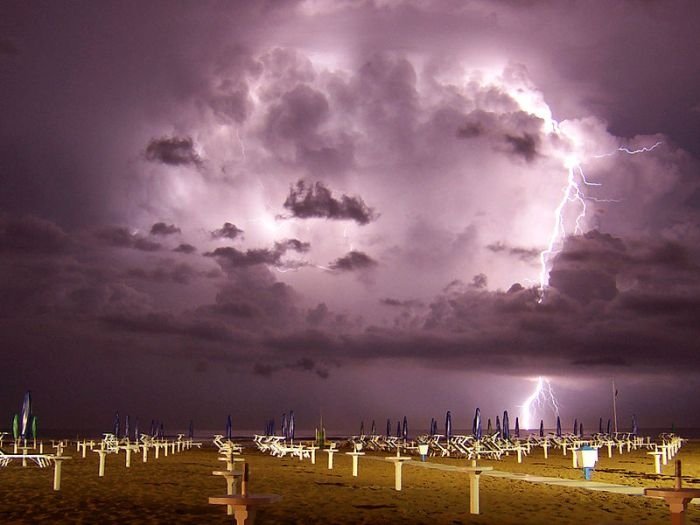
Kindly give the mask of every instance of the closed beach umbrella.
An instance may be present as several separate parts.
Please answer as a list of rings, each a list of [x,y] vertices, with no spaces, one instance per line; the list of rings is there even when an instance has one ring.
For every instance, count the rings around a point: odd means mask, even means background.
[[[364,434],[364,422],[362,419],[360,427],[360,436],[363,436]]]
[[[225,434],[227,439],[231,440],[232,436],[232,421],[230,413],[227,418]]]
[[[448,440],[451,438],[452,432],[452,423],[451,412],[447,411],[446,415],[445,430],[446,439]]]
[[[286,413],[283,413],[282,417],[281,430],[282,436],[286,439],[288,439],[288,422]]]
[[[473,422],[473,434],[477,439],[481,439],[482,435],[482,430],[480,410],[477,406]]]
[[[633,435],[637,435],[638,433],[638,427],[636,415],[633,414],[632,421],[632,433]]]
[[[501,428],[501,424],[498,414],[496,417],[496,432],[499,438],[501,437],[501,432],[502,434]]]
[[[19,415],[15,413],[13,418],[12,425],[12,429],[13,437],[15,441],[19,438],[20,432]]]
[[[599,434],[603,434],[603,420],[601,416],[599,419]]]
[[[374,418],[372,421],[371,428],[371,436],[375,436],[376,434],[376,426]]]
[[[611,421],[612,420],[608,419],[607,426],[607,434],[610,435],[611,431]]]
[[[25,440],[28,436],[30,431],[31,415],[31,392],[28,390],[25,394],[22,407],[20,418],[20,436]]]
[[[154,420],[152,418],[150,428],[150,436],[152,437],[156,437],[156,425]]]
[[[130,424],[129,425],[130,421],[129,415],[126,415],[125,419],[124,430],[124,437],[128,439],[129,438]]]
[[[582,421],[579,425],[579,437],[583,437],[583,426]]]
[[[35,441],[37,437],[37,418],[36,416],[32,416],[32,417],[31,431],[32,437]]]
[[[386,437],[390,437],[391,433],[391,425],[389,417],[387,420],[386,427]]]
[[[577,418],[575,418],[573,426],[573,434],[576,435],[578,431],[578,423]]]
[[[397,424],[396,437],[399,438],[401,437],[401,422],[399,421],[397,421]]]
[[[190,419],[188,433],[188,437],[189,439],[193,439],[194,437],[194,432],[193,421],[191,420]]]
[[[487,421],[487,434],[490,435],[492,434],[493,430],[492,423],[490,418],[488,418]]]
[[[289,439],[293,441],[295,436],[295,419],[294,412],[290,410],[289,422],[288,429]]]
[[[134,440],[137,441],[138,441],[140,437],[139,430],[139,420],[140,419],[136,418],[134,428]]]
[[[428,435],[433,436],[434,434],[434,422],[435,422],[434,418],[431,417],[431,418]]]
[[[118,410],[115,414],[115,416],[113,424],[113,433],[115,437],[119,437],[120,423],[119,415]]]
[[[408,434],[407,418],[405,415],[403,419],[402,432],[402,436],[404,440],[407,440]]]
[[[160,424],[159,435],[159,437],[162,439],[164,436],[164,425],[162,421]]]
[[[540,437],[544,437],[544,427],[543,420],[541,419],[539,431],[539,435]]]
[[[519,418],[516,416],[514,432],[516,438],[519,438],[520,436]]]
[[[557,437],[561,437],[562,436],[562,432],[560,418],[561,417],[557,416],[556,427],[556,435]]]
[[[506,439],[510,439],[509,420],[509,418],[507,410],[505,410],[503,416],[503,438]]]

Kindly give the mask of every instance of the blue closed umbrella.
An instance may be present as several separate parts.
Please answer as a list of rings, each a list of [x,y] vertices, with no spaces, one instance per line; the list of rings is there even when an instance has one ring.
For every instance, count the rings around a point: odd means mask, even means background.
[[[135,421],[134,432],[134,437],[135,441],[138,441],[140,437],[139,430],[139,420],[137,417]]]
[[[364,422],[365,421],[361,420],[360,431],[360,436],[364,436]]]
[[[289,422],[288,429],[289,439],[293,441],[295,436],[295,419],[294,412],[290,410]]]
[[[159,435],[159,437],[162,439],[164,436],[164,425],[162,421],[160,424]]]
[[[560,418],[561,417],[557,416],[556,429],[556,435],[557,437],[561,437],[562,436],[562,432]]]
[[[188,437],[189,439],[193,439],[194,437],[194,431],[193,422],[194,421],[190,420],[188,430]]]
[[[632,434],[636,436],[637,435],[639,431],[637,421],[636,415],[633,414],[632,419]]]
[[[575,418],[573,426],[573,434],[576,435],[578,430],[578,423],[577,418]]]
[[[130,424],[129,415],[126,415],[125,419],[124,432],[124,437],[128,439],[129,437],[129,432],[130,428],[129,422]]]
[[[490,418],[487,418],[487,435],[491,435],[493,431],[492,423]]]
[[[232,421],[230,413],[227,418],[225,434],[227,439],[231,440],[232,436]]]
[[[23,439],[27,439],[30,431],[31,415],[31,393],[28,389],[25,394],[23,401],[21,413],[20,418],[20,437]]]
[[[396,437],[399,438],[401,437],[401,422],[399,421],[397,421],[397,424]]]
[[[500,420],[498,414],[496,417],[496,432],[498,437],[500,438],[502,434],[501,425]]]
[[[115,415],[114,421],[113,424],[113,433],[115,437],[119,436],[120,427],[120,423],[119,412],[117,411]]]
[[[407,440],[408,436],[408,429],[407,422],[407,418],[405,415],[403,419],[402,432],[402,436],[404,440]]]
[[[482,430],[480,410],[477,406],[473,423],[473,434],[477,440],[481,439],[482,435]]]
[[[156,424],[154,420],[152,418],[150,428],[150,436],[152,437],[156,437]]]
[[[603,420],[601,416],[599,419],[599,434],[603,434]]]
[[[433,436],[434,434],[434,425],[435,421],[434,418],[431,417],[431,418],[428,435]]]
[[[389,417],[387,420],[386,427],[386,437],[390,437],[391,433],[391,425]]]
[[[507,410],[505,410],[503,416],[503,438],[506,439],[510,439],[509,420],[509,418]]]
[[[606,432],[609,436],[611,433],[611,421],[612,420],[608,419],[607,426],[607,432]]]
[[[376,434],[376,426],[374,418],[372,421],[371,428],[371,436],[375,436]]]
[[[582,421],[579,425],[579,437],[583,438],[583,424]]]
[[[447,411],[446,415],[445,430],[446,439],[448,440],[451,438],[452,434],[452,423],[451,412]]]
[[[543,420],[541,419],[539,431],[539,435],[540,437],[544,437],[544,427]]]
[[[516,438],[520,438],[520,431],[519,422],[519,418],[516,416],[514,432]]]
[[[281,430],[282,436],[286,439],[288,439],[288,421],[286,413],[283,413],[282,417]]]

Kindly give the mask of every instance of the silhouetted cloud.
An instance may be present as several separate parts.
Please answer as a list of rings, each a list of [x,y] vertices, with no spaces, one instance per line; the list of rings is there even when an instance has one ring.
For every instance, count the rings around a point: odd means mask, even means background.
[[[330,263],[330,268],[343,272],[361,270],[367,269],[376,266],[378,263],[373,259],[363,252],[353,250],[352,251]]]
[[[284,207],[292,212],[292,216],[300,218],[322,218],[338,220],[353,220],[362,226],[378,218],[373,209],[367,206],[359,196],[353,197],[343,195],[338,199],[333,197],[330,190],[321,182],[317,182],[313,185],[307,185],[306,181],[300,180],[290,188],[289,194],[284,203]]]
[[[202,160],[194,148],[194,144],[191,137],[162,137],[158,139],[151,139],[146,148],[145,155],[147,160],[175,166],[180,165],[193,165],[198,167],[202,164]]]
[[[173,251],[186,254],[190,254],[196,252],[196,247],[190,244],[185,243],[181,243],[177,247],[173,249]]]
[[[152,225],[150,232],[151,235],[160,235],[165,236],[174,234],[181,233],[181,230],[173,224],[169,225],[163,222],[157,222]]]
[[[127,228],[116,226],[111,226],[102,228],[95,232],[95,236],[102,241],[112,246],[127,248],[131,248],[143,251],[155,251],[160,250],[161,246],[160,244],[144,238],[136,234],[131,234]]]
[[[225,222],[222,228],[212,231],[211,234],[213,238],[222,238],[235,239],[240,236],[244,231],[233,224],[229,222]]]

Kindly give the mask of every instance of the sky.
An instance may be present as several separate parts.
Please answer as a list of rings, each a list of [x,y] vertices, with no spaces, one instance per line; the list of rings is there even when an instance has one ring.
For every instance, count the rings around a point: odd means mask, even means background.
[[[506,410],[524,426],[553,425],[556,412],[550,400],[524,407],[540,376],[549,380],[565,428],[575,417],[591,430],[612,416],[612,382],[614,378],[620,429],[630,427],[633,413],[642,428],[700,426],[700,145],[699,3],[692,1],[453,1],[51,2],[9,0],[0,7],[0,334],[3,347],[0,415],[7,423],[31,389],[36,413],[44,428],[109,430],[115,411],[172,428],[221,429],[230,413],[236,429],[262,431],[266,422],[294,409],[298,427],[312,429],[322,415],[329,431],[358,432],[360,423],[408,417],[410,433],[421,433],[450,409],[456,428],[469,428],[476,406],[491,419]]]

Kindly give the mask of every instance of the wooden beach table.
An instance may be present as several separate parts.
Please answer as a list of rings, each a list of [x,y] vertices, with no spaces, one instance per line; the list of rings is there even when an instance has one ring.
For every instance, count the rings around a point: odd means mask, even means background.
[[[244,495],[240,494],[238,495],[229,495],[209,497],[209,504],[226,505],[232,507],[236,525],[253,525],[258,507],[270,504],[281,499],[281,496],[272,494],[250,494]]]
[[[330,449],[324,449],[324,450],[328,455],[328,470],[332,470],[333,468],[333,454],[338,452],[338,449],[332,448],[328,448]]]
[[[356,452],[346,452],[346,455],[348,455],[352,457],[352,473],[353,477],[357,477],[358,476],[359,468],[359,457],[365,455],[365,453],[364,452],[360,452],[354,451]]]
[[[663,498],[669,507],[671,514],[671,525],[685,525],[685,513],[689,502],[695,498],[700,498],[700,489],[694,488],[682,488],[681,461],[677,459],[675,469],[675,488],[644,488],[644,495],[650,497]]]
[[[242,478],[244,472],[240,471],[226,470],[224,471],[213,471],[212,474],[218,476],[222,476],[226,479],[227,487],[226,496],[234,495],[238,494],[236,482],[236,478]],[[233,513],[233,508],[230,504],[227,507],[227,513],[232,516]]]
[[[386,461],[394,463],[395,469],[395,491],[402,491],[402,467],[404,463],[412,460],[412,457],[400,456],[397,451],[397,456],[384,457]]]
[[[483,466],[477,466],[476,461],[472,461],[472,465],[470,467],[466,467],[466,471],[469,473],[470,481],[470,514],[480,514],[479,501],[479,479],[482,472],[493,470],[493,467]]]

